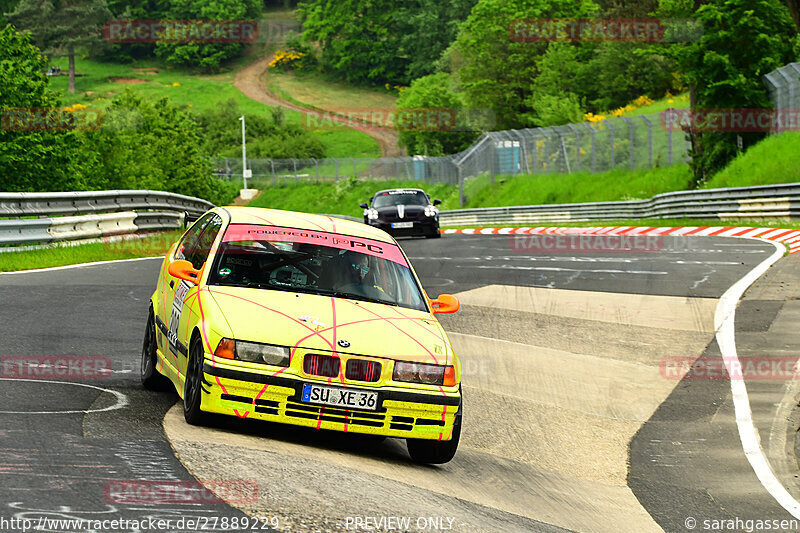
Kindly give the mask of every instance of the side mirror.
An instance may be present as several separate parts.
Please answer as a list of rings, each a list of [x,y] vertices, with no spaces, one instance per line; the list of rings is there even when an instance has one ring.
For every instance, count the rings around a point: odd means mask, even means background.
[[[168,270],[170,275],[179,279],[197,284],[199,280],[201,271],[194,268],[191,262],[179,259],[170,263]]]
[[[436,206],[441,204],[443,202],[439,199],[434,199],[432,205]]]
[[[443,294],[433,300],[429,300],[434,314],[445,314],[454,313],[459,310],[460,304],[458,300],[455,296],[448,294]]]
[[[186,229],[193,225],[203,214],[193,214],[187,211],[184,211],[184,229]]]
[[[368,204],[366,203],[361,203],[360,206],[361,208],[366,209],[368,208]]]

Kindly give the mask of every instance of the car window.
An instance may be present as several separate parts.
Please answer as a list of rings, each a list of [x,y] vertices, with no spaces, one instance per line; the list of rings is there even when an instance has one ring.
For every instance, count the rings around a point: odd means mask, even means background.
[[[221,217],[217,215],[213,215],[201,232],[191,248],[187,247],[184,251],[186,259],[190,261],[195,269],[200,269],[207,259],[214,242],[222,226],[223,222]]]
[[[231,224],[227,230],[216,256],[208,281],[210,285],[241,286],[262,289],[301,292],[369,301],[426,311],[425,298],[398,246],[386,242],[310,230]]]
[[[208,213],[195,222],[184,235],[177,248],[175,255],[175,259],[187,259],[186,254],[187,250],[192,250],[196,245],[200,235],[214,215],[213,213]]]
[[[384,191],[379,193],[374,197],[372,207],[377,209],[378,208],[400,205],[417,205],[426,206],[430,204],[428,196],[423,191],[405,190],[397,190],[393,191]]]

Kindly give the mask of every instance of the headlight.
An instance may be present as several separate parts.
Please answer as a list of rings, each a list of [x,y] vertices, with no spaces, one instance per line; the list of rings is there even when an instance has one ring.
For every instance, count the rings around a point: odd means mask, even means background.
[[[215,354],[221,357],[230,358],[231,348],[235,359],[249,362],[262,363],[278,366],[288,366],[290,358],[290,351],[289,347],[236,340],[222,339],[219,344]]]
[[[395,362],[393,373],[393,380],[406,382],[436,385],[455,386],[455,374],[454,367],[450,366],[425,364],[405,362]]]
[[[424,210],[424,214],[429,217],[433,217],[437,215],[439,212],[438,208],[432,205],[427,205]]]
[[[364,214],[369,220],[377,220],[379,215],[377,210],[372,208],[367,208],[369,209],[365,209]]]

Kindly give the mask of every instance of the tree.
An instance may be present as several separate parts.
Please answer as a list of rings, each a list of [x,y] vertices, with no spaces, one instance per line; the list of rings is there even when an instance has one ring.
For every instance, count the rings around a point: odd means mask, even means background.
[[[798,32],[800,32],[800,0],[786,0],[787,6],[791,15]]]
[[[400,37],[398,56],[408,57],[408,63],[403,78],[399,81],[404,85],[408,85],[411,81],[434,72],[439,59],[458,35],[459,26],[469,15],[477,0],[417,0],[409,5],[405,3],[399,10],[399,19],[403,22]]]
[[[311,132],[296,124],[286,124],[282,108],[270,108],[267,114],[254,114],[241,110],[235,101],[231,99],[214,109],[197,115],[196,120],[203,139],[202,152],[207,155],[217,157],[241,157],[241,124],[238,117],[245,115],[246,119],[247,141],[247,153],[250,158],[292,158],[325,158],[325,147],[318,137]]]
[[[155,54],[172,64],[196,67],[206,71],[217,71],[223,62],[240,55],[244,48],[244,44],[239,42],[216,43],[212,42],[173,42],[161,41],[156,44]],[[260,0],[175,0],[170,2],[164,14],[165,18],[181,20],[231,20],[254,19],[260,15],[262,4]]]
[[[677,58],[683,75],[690,87],[692,109],[751,109],[770,108],[771,104],[763,80],[763,75],[793,60],[792,42],[797,34],[786,6],[781,0],[711,0],[698,8],[695,15],[705,30],[700,40],[685,46],[673,47],[673,54]],[[694,184],[700,183],[725,166],[737,153],[737,133],[705,132],[691,131]],[[764,137],[762,133],[742,133],[741,137],[746,148]]]
[[[395,110],[395,126],[399,131],[400,143],[408,149],[410,155],[420,155],[439,156],[454,153],[465,149],[477,138],[478,132],[473,130],[469,122],[470,114],[464,109],[462,99],[448,87],[450,80],[446,73],[440,73],[420,78],[412,82],[411,86],[402,92]]]
[[[15,9],[19,2],[19,0],[0,0],[0,27],[4,27],[8,22],[5,18],[5,14],[12,12]]]
[[[596,5],[589,0],[479,0],[464,23],[450,53],[451,67],[464,94],[466,104],[475,108],[493,109],[497,116],[497,126],[501,129],[524,127],[526,119],[534,110],[526,102],[532,93],[531,82],[539,75],[538,60],[547,50],[548,42],[522,42],[511,26],[512,22],[528,19],[545,18],[584,17],[596,14]]]
[[[21,0],[14,12],[8,15],[9,20],[21,29],[30,30],[40,48],[56,53],[66,52],[69,58],[69,93],[75,93],[75,49],[100,42],[100,32],[102,25],[112,17],[104,0]]]
[[[396,4],[393,0],[375,0],[367,3],[362,0],[311,0],[300,4],[299,9],[304,22],[304,39],[319,42],[322,66],[343,77],[349,82],[358,83],[370,82],[374,84],[384,82],[395,83],[403,78],[403,74],[409,63],[409,58],[398,56],[402,22],[398,15]]]
[[[406,0],[400,3],[389,0],[307,0],[299,4],[299,10],[304,22],[304,39],[318,43],[321,51],[323,67],[353,83],[392,84],[406,85],[416,78],[434,72],[437,61],[457,35],[459,23],[465,20],[476,0]]]
[[[197,124],[191,115],[171,104],[167,98],[151,101],[129,89],[113,100],[104,116],[103,129],[80,132],[85,140],[83,150],[77,155],[97,161],[88,172],[95,179],[88,185],[97,189],[145,189],[164,190],[207,199],[214,203],[225,203],[231,200],[226,184],[212,178],[212,167],[202,148],[202,137]]]
[[[16,32],[12,26],[8,25],[0,31],[0,119],[3,123],[0,132],[0,191],[39,191],[70,190],[82,187],[82,166],[90,164],[92,160],[76,160],[73,156],[74,150],[80,146],[80,140],[73,131],[49,126],[41,118],[52,113],[64,117],[63,113],[57,109],[58,99],[48,87],[44,71],[47,60],[38,48],[31,43],[29,34]]]

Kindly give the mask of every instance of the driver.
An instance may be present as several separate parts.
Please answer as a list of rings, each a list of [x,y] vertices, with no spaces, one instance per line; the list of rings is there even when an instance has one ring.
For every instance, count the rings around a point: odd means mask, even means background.
[[[385,293],[383,288],[377,285],[375,274],[375,259],[368,255],[352,251],[348,251],[341,256],[344,261],[344,269],[348,271],[353,283],[359,285],[373,287]]]

